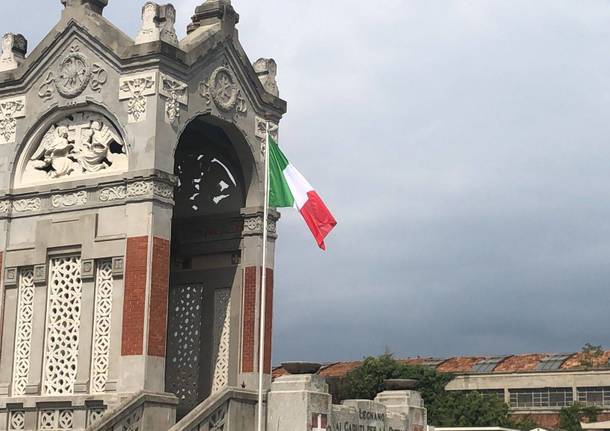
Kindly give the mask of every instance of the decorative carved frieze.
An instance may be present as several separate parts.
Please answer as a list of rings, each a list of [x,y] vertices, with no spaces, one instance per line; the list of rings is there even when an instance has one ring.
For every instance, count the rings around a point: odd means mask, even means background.
[[[244,221],[244,226],[243,235],[263,235],[263,216],[260,214],[251,216],[247,216]],[[270,217],[268,221],[268,234],[276,234],[277,230],[277,225],[276,220]]]
[[[53,207],[56,208],[69,207],[87,205],[88,196],[86,191],[80,191],[78,192],[62,194],[56,194],[51,197],[51,202]]]
[[[122,257],[116,257],[112,259],[112,272],[113,276],[118,277],[122,277],[124,272],[124,258]]]
[[[122,200],[127,197],[127,187],[123,185],[109,187],[102,189],[99,193],[99,200],[103,202],[107,202],[111,201]]]
[[[41,210],[41,198],[28,198],[26,199],[21,199],[13,201],[12,208],[13,206],[13,211],[20,213],[27,212],[33,212]]]
[[[253,66],[256,73],[265,90],[269,93],[279,98],[279,91],[277,83],[277,63],[272,59],[261,58],[255,62]]]
[[[179,41],[175,31],[176,12],[175,8],[170,4],[161,6],[149,0],[142,9],[142,24],[139,32],[135,40],[136,44],[148,43],[161,40],[178,47]]]
[[[33,278],[34,283],[39,284],[46,283],[47,279],[47,273],[46,268],[48,267],[44,264],[40,265],[35,265],[33,269],[34,279]]]
[[[127,100],[128,120],[129,123],[137,123],[145,120],[147,111],[147,96],[151,96],[156,94],[156,72],[148,72],[146,73],[124,77],[120,79],[119,92],[119,100]]]
[[[188,106],[188,86],[186,83],[176,80],[165,74],[161,74],[159,91],[160,95],[166,98],[165,113],[165,119],[168,124],[174,124],[179,120],[181,105]]]
[[[19,34],[7,33],[2,37],[2,53],[0,56],[0,72],[11,70],[18,68],[21,63],[25,58],[25,54],[27,53],[27,41],[23,35]]]
[[[91,64],[88,58],[85,54],[81,53],[78,45],[73,45],[70,49],[70,53],[63,57],[56,69],[47,73],[43,82],[39,88],[38,94],[41,99],[46,100],[50,100],[54,95],[56,91],[65,98],[74,98],[81,94],[89,85],[93,92],[100,92],[108,78],[108,74],[102,66],[96,63]]]
[[[227,66],[222,66],[213,71],[208,80],[200,83],[199,88],[199,93],[204,99],[209,106],[213,102],[222,112],[229,112],[233,111],[243,114],[247,112],[247,104],[238,85],[237,79],[233,71]]]
[[[26,101],[25,97],[17,97],[15,98],[0,100],[0,144],[8,144],[16,142],[16,129],[17,123],[16,119],[26,117]]]
[[[98,174],[109,171],[116,171],[121,172],[127,170],[127,158],[125,146],[114,126],[104,117],[98,114],[90,112],[82,112],[71,115],[51,126],[43,136],[40,143],[27,164],[22,179],[21,183],[32,183],[78,176]]]
[[[154,182],[150,181],[139,181],[132,183],[128,184],[127,189],[127,197],[131,197],[150,196],[160,197],[166,199],[173,199],[173,195],[174,191],[173,186],[163,183]]]

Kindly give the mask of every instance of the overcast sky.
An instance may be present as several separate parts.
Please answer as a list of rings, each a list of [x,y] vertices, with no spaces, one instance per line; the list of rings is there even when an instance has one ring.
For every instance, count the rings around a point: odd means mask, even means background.
[[[233,0],[240,15],[240,39],[252,60],[265,56],[278,60],[281,96],[289,102],[289,111],[281,126],[281,143],[290,160],[312,181],[340,223],[327,242],[328,252],[319,252],[298,214],[284,210],[277,247],[274,364],[284,360],[347,360],[382,353],[387,347],[398,356],[577,351],[587,342],[609,346],[610,306],[610,0]],[[61,0],[22,0],[5,4],[0,15],[0,32],[22,32],[30,40],[30,51],[59,18]],[[140,1],[111,0],[105,15],[132,37],[138,32]],[[176,0],[181,35],[200,0]]]

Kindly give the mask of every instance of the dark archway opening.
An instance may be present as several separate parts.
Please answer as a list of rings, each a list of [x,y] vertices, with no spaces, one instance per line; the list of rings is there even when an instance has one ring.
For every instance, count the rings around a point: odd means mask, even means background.
[[[177,395],[180,401],[177,413],[179,419],[212,394],[228,384],[230,339],[230,299],[240,260],[240,243],[243,224],[240,210],[245,206],[246,183],[239,158],[231,139],[224,129],[200,117],[192,122],[181,136],[175,155],[175,173],[178,179],[175,195],[175,205],[172,223],[170,294],[166,369],[166,390]]]

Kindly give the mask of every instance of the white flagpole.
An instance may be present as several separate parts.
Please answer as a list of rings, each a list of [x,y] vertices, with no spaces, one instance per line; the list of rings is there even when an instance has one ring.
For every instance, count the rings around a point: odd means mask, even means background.
[[[266,264],[267,258],[268,224],[269,202],[269,124],[267,121],[266,126],[266,134],[264,150],[264,194],[263,217],[263,233],[262,260],[261,295],[259,331],[259,346],[258,367],[259,371],[258,394],[258,424],[257,431],[263,431],[263,406],[264,362],[265,346],[266,300],[267,288],[266,290],[267,272]]]

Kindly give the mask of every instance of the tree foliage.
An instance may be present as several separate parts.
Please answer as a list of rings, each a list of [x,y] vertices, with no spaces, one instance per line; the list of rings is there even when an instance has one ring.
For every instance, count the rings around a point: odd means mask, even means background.
[[[592,406],[587,406],[577,403],[570,406],[563,407],[560,412],[560,419],[559,426],[562,431],[582,431],[581,422],[585,419],[591,422],[595,422],[600,411],[599,408]]]
[[[501,400],[494,396],[485,395],[477,392],[468,392],[446,391],[445,386],[454,378],[452,374],[439,373],[431,367],[405,365],[393,359],[392,355],[386,354],[376,358],[370,357],[365,360],[361,366],[347,374],[344,389],[343,399],[372,399],[383,390],[384,379],[408,378],[418,380],[417,390],[421,393],[428,411],[428,424],[436,426],[513,426],[508,414],[508,406]]]

